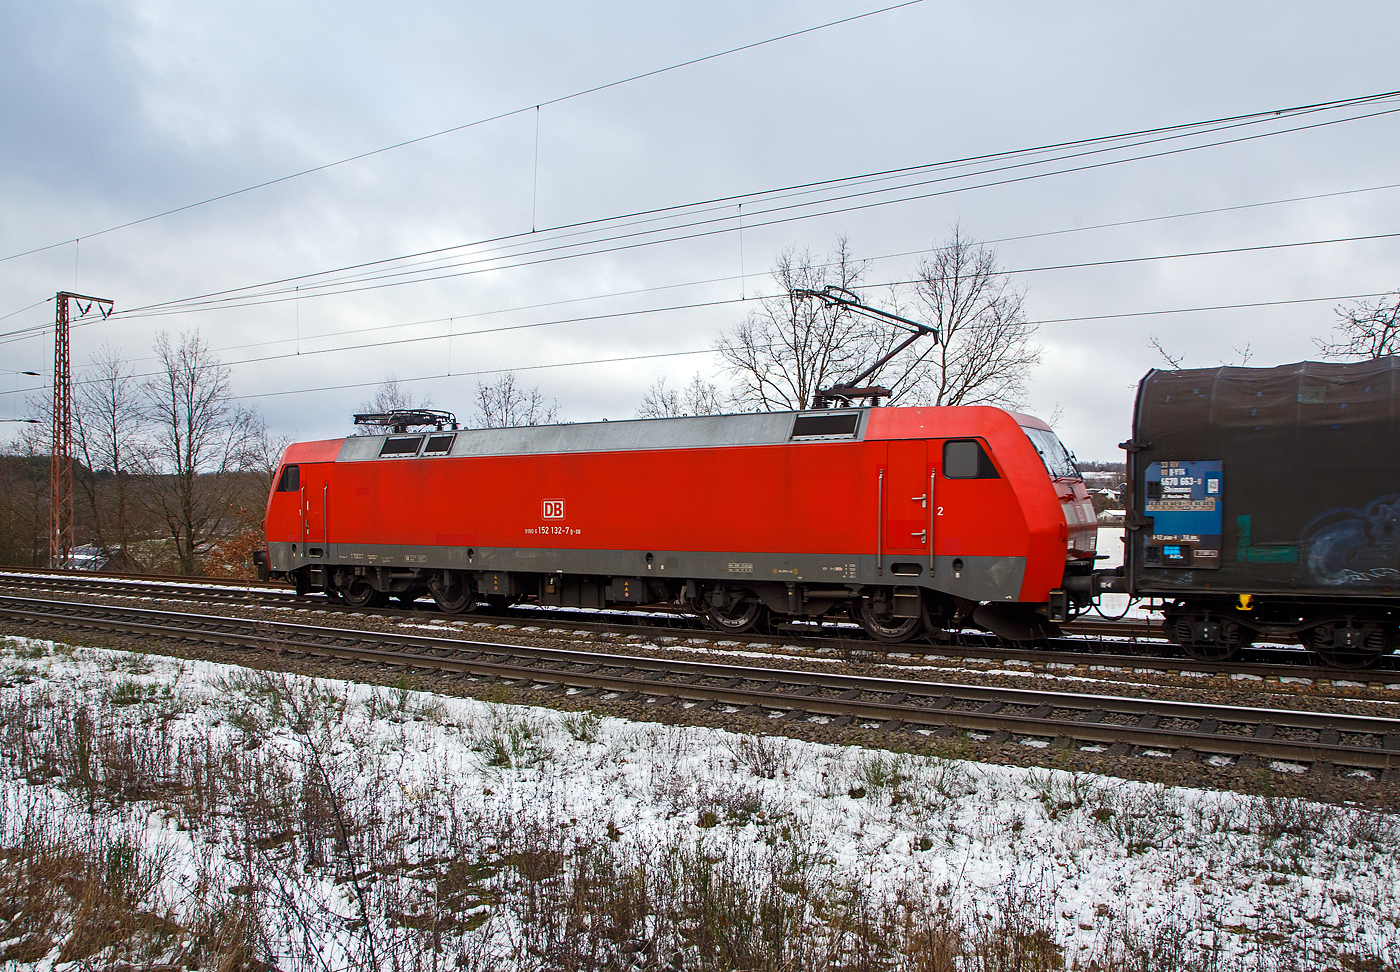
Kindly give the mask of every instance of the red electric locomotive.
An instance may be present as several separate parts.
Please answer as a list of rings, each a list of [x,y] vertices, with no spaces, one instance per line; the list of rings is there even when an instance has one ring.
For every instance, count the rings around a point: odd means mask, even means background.
[[[264,572],[357,607],[428,594],[448,614],[525,601],[551,606],[672,605],[696,611],[727,632],[749,631],[771,615],[789,618],[852,617],[877,639],[897,643],[920,632],[974,623],[1018,641],[1047,634],[1073,603],[1086,603],[1092,591],[1097,519],[1074,462],[1049,427],[1037,419],[992,407],[900,407],[694,417],[515,428],[425,431],[299,443],[289,447],[267,506]]]

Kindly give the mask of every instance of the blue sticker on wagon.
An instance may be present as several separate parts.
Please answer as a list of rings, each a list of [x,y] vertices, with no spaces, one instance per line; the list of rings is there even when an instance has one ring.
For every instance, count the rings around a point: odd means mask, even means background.
[[[1223,483],[1221,460],[1176,460],[1150,463],[1145,472],[1143,514],[1153,520],[1151,533],[1144,532],[1142,543],[1143,565],[1159,567],[1210,568],[1219,567],[1223,517]]]

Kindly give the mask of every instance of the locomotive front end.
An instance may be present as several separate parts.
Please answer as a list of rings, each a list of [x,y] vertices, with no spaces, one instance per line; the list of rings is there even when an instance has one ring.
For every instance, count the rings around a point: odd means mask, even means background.
[[[1074,457],[1048,425],[1030,416],[1017,415],[1018,422],[1045,465],[1064,519],[1063,536],[1066,542],[1064,578],[1059,588],[1050,592],[1049,613],[1052,621],[1065,621],[1087,606],[1103,591],[1109,589],[1112,582],[1108,572],[1096,572],[1098,524],[1092,501]]]

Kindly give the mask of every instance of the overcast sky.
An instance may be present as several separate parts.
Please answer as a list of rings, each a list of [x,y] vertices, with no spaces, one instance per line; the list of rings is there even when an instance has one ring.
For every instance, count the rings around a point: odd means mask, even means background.
[[[350,415],[386,375],[466,418],[476,382],[507,368],[554,400],[569,421],[630,417],[653,380],[724,379],[712,343],[747,312],[743,299],[772,290],[766,271],[785,246],[825,253],[843,235],[875,283],[907,279],[953,224],[994,246],[1025,298],[1045,350],[1024,405],[1047,418],[1059,408],[1061,437],[1083,459],[1120,459],[1137,379],[1161,361],[1152,338],[1190,365],[1278,364],[1316,356],[1340,298],[1400,288],[1400,239],[1276,246],[1400,232],[1400,201],[1396,99],[1101,154],[983,174],[943,169],[800,196],[739,195],[1076,140],[1386,92],[1400,87],[1393,56],[1400,6],[1393,3],[918,3],[571,98],[586,89],[878,9],[882,3],[352,3],[0,3],[0,257],[62,244],[0,262],[1,332],[33,331],[0,341],[0,418],[23,413],[26,388],[41,388],[52,368],[52,294],[60,288],[114,299],[115,317],[73,330],[77,374],[105,342],[148,371],[154,334],[198,329],[233,369],[233,390],[278,432],[302,439],[346,434]],[[156,315],[135,309],[286,279],[307,289],[217,308]],[[106,229],[411,139],[501,115],[505,117],[108,233]],[[326,272],[446,247],[437,264],[413,260],[379,266],[396,277],[326,288]],[[618,221],[567,231],[559,226],[723,198],[652,222]],[[1253,247],[1273,249],[1151,260],[1141,258]]]

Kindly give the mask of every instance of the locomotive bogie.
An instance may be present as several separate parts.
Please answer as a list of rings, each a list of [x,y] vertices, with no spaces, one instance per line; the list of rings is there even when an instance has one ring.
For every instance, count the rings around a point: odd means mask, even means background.
[[[1225,660],[1258,641],[1296,639],[1327,663],[1338,668],[1359,668],[1369,666],[1385,655],[1394,652],[1400,639],[1400,604],[1373,599],[1337,600],[1259,596],[1192,596],[1168,601],[1162,606],[1164,634],[1191,656],[1203,660]]]

